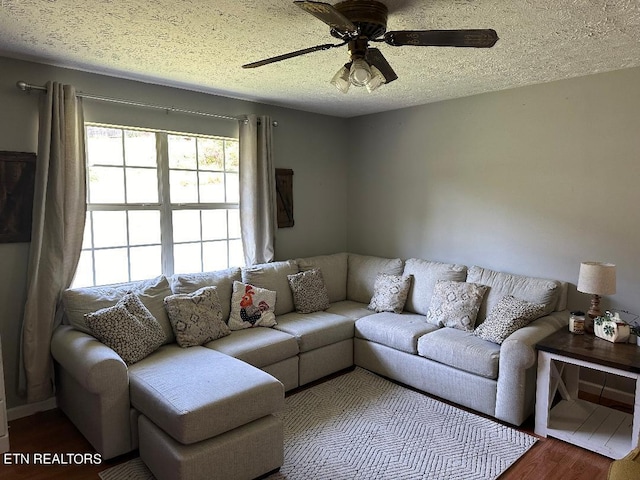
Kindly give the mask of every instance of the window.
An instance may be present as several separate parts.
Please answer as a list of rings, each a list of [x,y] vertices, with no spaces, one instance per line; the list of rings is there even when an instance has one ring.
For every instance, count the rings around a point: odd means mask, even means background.
[[[73,286],[88,286],[143,279],[165,274],[215,270],[243,264],[238,204],[239,198],[238,139],[146,130],[86,123],[87,175],[87,214],[83,247]]]

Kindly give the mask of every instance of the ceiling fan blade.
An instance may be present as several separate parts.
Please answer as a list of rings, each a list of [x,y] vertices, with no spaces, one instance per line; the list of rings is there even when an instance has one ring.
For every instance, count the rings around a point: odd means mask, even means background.
[[[294,1],[295,4],[304,10],[317,18],[337,31],[343,33],[357,33],[357,27],[347,18],[330,4],[322,2],[312,1]]]
[[[375,66],[382,74],[385,78],[385,83],[387,84],[399,78],[378,48],[368,48],[365,56],[365,60],[371,65]]]
[[[462,47],[491,48],[497,41],[498,37],[496,31],[492,29],[472,29],[468,30],[435,30],[413,31],[395,31],[387,32],[384,36],[384,41],[390,45],[395,46],[413,45],[416,46],[439,46]]]
[[[255,62],[246,64],[241,67],[247,69],[250,68],[254,68],[292,58],[314,52],[328,49],[345,45],[345,42],[340,44],[325,44],[299,50],[285,54],[269,58]]]

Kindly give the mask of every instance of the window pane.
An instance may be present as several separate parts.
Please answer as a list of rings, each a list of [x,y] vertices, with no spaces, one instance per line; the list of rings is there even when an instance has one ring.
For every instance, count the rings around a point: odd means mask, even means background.
[[[124,172],[123,168],[117,167],[91,167],[89,170],[89,203],[124,203],[125,199],[124,194]]]
[[[227,242],[225,239],[224,241],[206,242],[203,243],[203,270],[206,271],[217,270],[227,268]]]
[[[79,261],[71,287],[74,288],[88,286],[93,286],[93,275],[92,252],[89,250],[82,250]]]
[[[226,171],[239,171],[239,142],[235,141],[225,141],[225,151]]]
[[[125,161],[127,166],[139,166],[156,167],[157,163],[156,158],[156,137],[153,132],[149,132],[130,130],[125,130]]]
[[[205,138],[198,138],[198,146],[199,168],[202,170],[211,170],[224,171],[224,140]]]
[[[173,204],[194,203],[198,203],[198,186],[197,173],[172,170],[170,173],[170,189],[171,201]]]
[[[239,209],[230,209],[228,211],[229,233],[229,238],[240,238],[241,234],[240,226],[240,222]]]
[[[201,243],[191,243],[189,244],[180,244],[174,245],[174,273],[186,273],[202,271],[201,254]]]
[[[122,129],[88,126],[86,130],[87,154],[88,165],[123,165]]]
[[[159,276],[162,272],[161,252],[161,248],[158,244],[157,246],[133,247],[130,249],[131,267],[131,280],[141,280]]]
[[[168,146],[169,164],[170,168],[190,169],[194,170],[197,168],[196,151],[196,138],[194,137],[172,135],[168,135]]]
[[[239,175],[232,173],[226,173],[226,201],[230,203],[239,203]]]
[[[96,211],[92,213],[93,217],[94,237],[94,247],[98,248],[103,247],[127,246],[127,240],[126,211]]]
[[[129,245],[140,245],[161,244],[160,215],[160,211],[129,211]]]
[[[202,234],[203,240],[212,240],[227,239],[227,210],[204,210],[202,213]]]
[[[158,203],[158,189],[157,172],[155,169],[143,168],[126,168],[127,203]]]
[[[128,281],[128,261],[126,248],[119,248],[117,249],[95,250],[95,261],[96,285],[102,285],[119,282]]]
[[[229,266],[245,266],[242,244],[241,240],[229,240]]]
[[[225,203],[225,197],[224,174],[220,173],[216,173],[200,172],[200,201],[204,203]]]
[[[193,241],[201,241],[200,210],[177,210],[173,212],[173,237],[174,243],[177,243]]]

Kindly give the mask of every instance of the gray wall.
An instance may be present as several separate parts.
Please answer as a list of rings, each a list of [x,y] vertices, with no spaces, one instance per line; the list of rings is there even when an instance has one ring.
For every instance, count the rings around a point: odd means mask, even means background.
[[[556,278],[576,284],[581,260],[609,261],[617,264],[618,293],[603,300],[603,306],[640,312],[640,254],[640,215],[640,69],[637,68],[476,96],[352,119],[349,124],[352,141],[349,157],[348,250],[385,256],[416,257],[478,265],[514,273]],[[590,296],[577,293],[572,286],[569,307],[587,309]]]
[[[346,120],[187,91],[58,68],[0,57],[0,150],[35,152],[37,147],[37,111],[38,93],[27,94],[18,91],[14,84],[19,80],[41,85],[50,80],[73,84],[78,90],[89,93],[181,108],[235,116],[250,113],[269,114],[280,124],[274,131],[275,166],[294,169],[294,205],[295,227],[277,230],[276,255],[280,259],[342,251],[346,250],[346,187],[347,169],[344,156],[347,143]],[[24,404],[17,391],[19,343],[25,293],[29,243],[0,244],[0,335],[2,343],[8,408]],[[85,120],[220,135],[237,135],[237,124],[233,122],[112,104],[86,100],[84,104]]]

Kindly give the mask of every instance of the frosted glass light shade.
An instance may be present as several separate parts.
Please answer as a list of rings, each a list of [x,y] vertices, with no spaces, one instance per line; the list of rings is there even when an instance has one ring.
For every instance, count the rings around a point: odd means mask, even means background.
[[[610,263],[596,262],[581,262],[577,288],[579,292],[597,295],[611,295],[616,293],[616,266]]]
[[[368,84],[372,77],[372,73],[370,67],[365,60],[360,58],[353,61],[350,71],[349,79],[354,86],[364,86]]]
[[[336,73],[330,82],[334,86],[343,93],[347,93],[350,87],[349,70],[346,66],[342,66]]]

